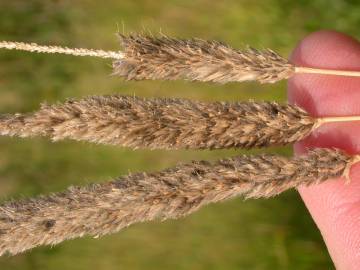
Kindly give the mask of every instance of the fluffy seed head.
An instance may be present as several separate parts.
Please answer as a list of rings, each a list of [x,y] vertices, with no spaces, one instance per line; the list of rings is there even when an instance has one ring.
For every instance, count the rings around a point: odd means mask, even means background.
[[[286,59],[269,49],[261,51],[251,48],[243,50],[236,50],[225,44],[217,41],[208,41],[200,39],[177,39],[164,36],[159,37],[136,35],[132,35],[128,36],[120,35],[120,40],[123,48],[124,58],[114,61],[113,66],[115,74],[129,80],[142,80],[147,79],[158,80],[173,80],[184,79],[194,81],[202,81],[222,83],[249,81],[255,80],[264,83],[273,83],[283,79],[287,79],[294,74],[294,66]]]
[[[314,126],[316,121],[300,108],[292,105],[281,105],[274,102],[201,102],[182,99],[164,99],[156,98],[148,99],[125,96],[96,96],[77,101],[73,100],[68,101],[63,104],[50,105],[43,105],[40,110],[32,114],[26,114],[6,115],[0,118],[0,134],[4,135],[25,137],[38,136],[50,136],[54,141],[66,139],[124,146],[135,148],[168,149],[210,149],[262,147],[276,145],[286,145],[302,139],[310,133]]]
[[[0,255],[7,253],[16,254],[40,245],[54,245],[65,240],[88,235],[97,236],[115,232],[134,223],[158,219],[173,219],[187,215],[210,203],[222,201],[239,195],[249,198],[270,197],[294,187],[319,183],[325,180],[342,176],[351,162],[351,157],[337,150],[318,149],[311,152],[306,156],[288,158],[272,155],[250,156],[242,156],[221,160],[213,164],[203,161],[180,165],[174,168],[150,174],[144,173],[132,174],[108,183],[79,187],[73,187],[64,192],[32,199],[7,203],[0,205]]]

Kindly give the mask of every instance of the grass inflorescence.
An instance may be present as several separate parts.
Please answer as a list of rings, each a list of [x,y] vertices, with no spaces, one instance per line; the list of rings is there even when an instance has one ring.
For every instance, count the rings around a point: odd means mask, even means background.
[[[289,189],[303,185],[316,184],[326,180],[346,175],[352,163],[353,158],[338,150],[317,149],[312,151],[306,156],[287,158],[275,155],[241,156],[224,159],[214,163],[204,161],[182,164],[170,169],[153,173],[139,173],[119,178],[111,182],[100,184],[95,184],[84,187],[72,187],[63,192],[31,199],[6,203],[0,206],[0,255],[7,253],[16,254],[40,245],[54,245],[66,240],[88,235],[98,236],[116,232],[132,224],[157,219],[165,220],[182,217],[190,214],[207,204],[218,202],[238,196],[249,198],[271,197]]]
[[[27,114],[0,115],[0,135],[25,137],[40,136],[47,136],[56,141],[66,139],[124,146],[135,148],[166,149],[216,149],[262,147],[276,145],[284,145],[298,141],[307,136],[314,127],[317,121],[299,107],[290,105],[282,105],[275,102],[203,102],[184,99],[146,98],[115,95],[111,96],[95,96],[79,100],[70,100],[62,104],[48,105],[44,104],[39,111]]]

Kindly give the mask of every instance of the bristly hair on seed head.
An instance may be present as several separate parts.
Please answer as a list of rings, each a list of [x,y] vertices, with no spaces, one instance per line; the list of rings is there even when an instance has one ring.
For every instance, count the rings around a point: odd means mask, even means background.
[[[143,35],[131,35],[127,36],[119,34],[121,43],[123,47],[124,59],[115,60],[113,64],[114,74],[123,77],[127,80],[143,80],[147,79],[158,80],[173,80],[184,79],[192,81],[214,82],[221,83],[249,81],[258,81],[262,83],[272,83],[288,78],[294,74],[295,67],[289,61],[270,49],[260,51],[249,47],[244,50],[237,50],[219,41],[208,41],[200,39],[178,39],[165,36],[156,37]]]

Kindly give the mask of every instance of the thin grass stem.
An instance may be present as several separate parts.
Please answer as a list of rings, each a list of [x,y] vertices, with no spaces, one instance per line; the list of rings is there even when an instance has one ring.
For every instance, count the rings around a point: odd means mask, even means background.
[[[302,67],[295,67],[295,73],[309,74],[329,75],[341,76],[356,77],[360,77],[360,71],[352,71],[342,70],[322,69],[318,68]]]

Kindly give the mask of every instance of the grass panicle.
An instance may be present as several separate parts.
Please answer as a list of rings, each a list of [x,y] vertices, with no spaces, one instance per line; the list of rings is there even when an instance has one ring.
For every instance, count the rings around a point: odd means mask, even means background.
[[[273,155],[245,156],[224,159],[214,163],[203,161],[179,165],[177,167],[154,173],[139,173],[119,178],[111,182],[80,187],[72,187],[63,192],[31,199],[6,203],[0,206],[0,255],[8,253],[13,255],[41,245],[54,245],[66,240],[89,235],[95,237],[116,232],[132,224],[157,219],[163,220],[179,218],[190,214],[208,204],[222,201],[238,196],[249,198],[271,197],[289,189],[304,185],[308,185],[320,183],[325,180],[343,176],[348,170],[354,158],[338,150],[318,149],[309,152],[307,156],[288,158]]]
[[[251,48],[244,50],[236,50],[221,42],[215,41],[208,41],[200,39],[178,39],[165,36],[157,37],[138,35],[130,35],[128,36],[120,35],[121,44],[124,50],[124,58],[119,60],[115,60],[113,66],[115,74],[129,80],[142,80],[146,79],[159,80],[174,80],[183,79],[192,81],[213,82],[221,83],[251,81],[254,80],[264,83],[272,83],[280,80],[289,78],[294,72],[294,66],[286,59],[269,49],[261,51]]]
[[[337,76],[345,76],[360,77],[360,71],[326,69],[313,67],[296,66],[280,55],[270,49],[258,50],[250,47],[242,50],[232,48],[224,43],[217,41],[197,39],[181,39],[164,36],[156,37],[149,35],[125,35],[119,34],[123,51],[109,51],[90,49],[40,45],[35,43],[30,43],[7,41],[0,41],[0,49],[28,51],[35,53],[57,53],[78,56],[88,56],[113,59],[113,73],[128,80],[143,80],[147,79],[176,80],[181,79],[193,81],[214,82],[221,83],[251,81],[257,81],[261,83],[274,83],[283,79],[287,79],[296,74],[317,74]]]
[[[36,53],[57,54],[61,54],[77,56],[86,56],[97,57],[107,59],[121,59],[124,57],[123,53],[119,52],[99,50],[92,49],[78,48],[72,48],[56,46],[50,46],[40,45],[36,43],[13,42],[9,41],[0,41],[0,48],[11,50],[26,51]]]
[[[164,149],[216,149],[262,147],[276,145],[286,145],[300,140],[308,135],[312,130],[317,121],[300,108],[292,105],[283,105],[273,102],[208,102],[192,101],[184,99],[144,98],[114,95],[115,96],[95,96],[76,101],[70,100],[62,104],[48,105],[43,105],[39,111],[27,114],[4,115],[0,117],[0,135],[27,137],[38,136],[46,136],[55,141],[69,139],[137,148]]]

